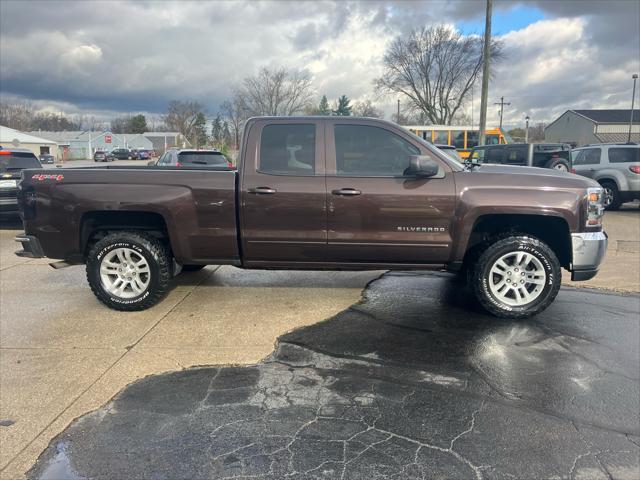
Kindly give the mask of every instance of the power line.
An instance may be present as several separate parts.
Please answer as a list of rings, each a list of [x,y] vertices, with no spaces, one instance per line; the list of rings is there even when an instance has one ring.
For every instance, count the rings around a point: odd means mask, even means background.
[[[500,105],[500,129],[502,129],[503,117],[504,106],[506,105],[508,106],[512,104],[509,102],[504,102],[504,96],[500,97],[500,102],[495,102],[494,105]]]

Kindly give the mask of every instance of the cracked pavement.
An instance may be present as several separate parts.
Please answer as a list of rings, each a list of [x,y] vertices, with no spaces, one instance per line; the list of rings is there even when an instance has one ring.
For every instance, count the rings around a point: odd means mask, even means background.
[[[76,420],[51,443],[27,476],[33,479],[143,479],[208,478],[321,479],[515,478],[636,479],[640,477],[640,296],[616,295],[591,290],[564,288],[555,303],[537,318],[518,322],[499,320],[478,311],[466,291],[449,274],[386,273],[366,287],[362,301],[327,320],[281,336],[272,355],[257,365],[194,368],[147,377],[128,386],[105,406]]]

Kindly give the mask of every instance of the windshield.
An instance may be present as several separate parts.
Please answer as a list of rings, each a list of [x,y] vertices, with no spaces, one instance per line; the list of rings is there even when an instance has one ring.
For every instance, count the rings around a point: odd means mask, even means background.
[[[37,158],[31,153],[25,152],[12,152],[9,154],[0,154],[0,171],[5,171],[18,170],[30,168],[41,168],[41,165]]]
[[[427,147],[429,151],[439,153],[441,157],[445,157],[450,166],[459,171],[465,170],[464,165],[459,161],[446,154],[441,150],[436,147],[431,143],[427,141],[416,135],[414,135],[414,140],[416,140],[421,144]]]
[[[451,149],[445,148],[447,149],[441,149],[448,157],[460,164],[464,163],[463,162],[463,161],[457,150],[452,148]]]
[[[195,151],[193,152],[183,152],[178,154],[178,162],[183,165],[195,165],[218,166],[227,166],[228,162],[225,156],[218,152]]]

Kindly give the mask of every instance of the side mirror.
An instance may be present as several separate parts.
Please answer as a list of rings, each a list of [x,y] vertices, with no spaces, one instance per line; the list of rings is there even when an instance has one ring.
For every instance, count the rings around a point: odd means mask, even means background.
[[[428,156],[424,155],[415,155],[410,157],[410,164],[408,174],[413,175],[420,177],[432,177],[438,174],[440,167],[438,163],[434,160]]]

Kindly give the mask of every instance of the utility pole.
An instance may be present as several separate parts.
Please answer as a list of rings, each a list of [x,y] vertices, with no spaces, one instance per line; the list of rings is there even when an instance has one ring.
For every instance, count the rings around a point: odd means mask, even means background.
[[[528,143],[529,133],[529,123],[530,117],[527,115],[525,119],[526,123],[525,132],[525,143]]]
[[[487,0],[486,5],[486,17],[484,37],[483,56],[482,91],[481,89],[481,106],[479,126],[479,136],[478,145],[485,145],[486,118],[488,95],[488,87],[490,71],[490,56],[491,32],[492,0]]]
[[[632,142],[631,141],[631,137],[633,121],[634,112],[634,108],[635,92],[636,82],[638,78],[638,74],[634,74],[632,75],[633,83],[632,99],[631,110],[629,127],[628,138],[628,143]]]
[[[500,121],[499,128],[502,129],[503,118],[503,114],[504,106],[507,105],[511,105],[510,102],[504,102],[504,98],[502,95],[500,102],[495,102],[494,105],[500,105]]]
[[[398,97],[397,104],[397,123],[400,124],[400,100]]]

